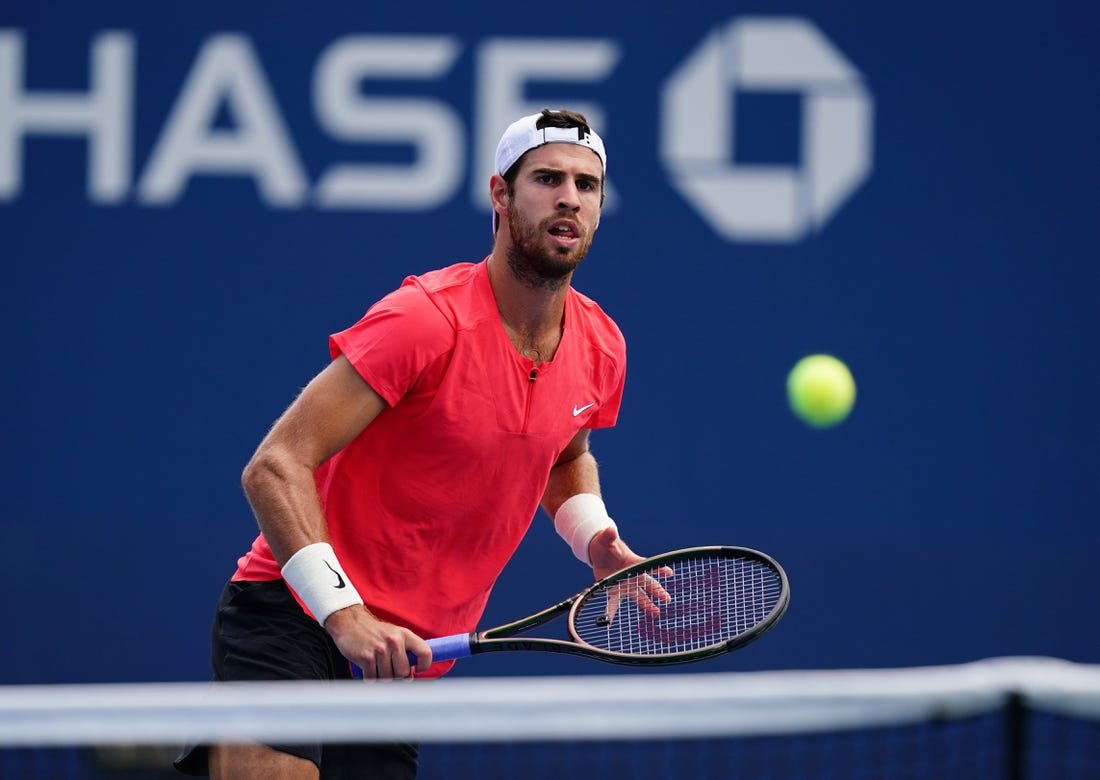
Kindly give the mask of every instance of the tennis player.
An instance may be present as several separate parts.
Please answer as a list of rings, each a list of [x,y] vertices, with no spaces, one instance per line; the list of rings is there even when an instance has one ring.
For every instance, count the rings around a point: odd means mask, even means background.
[[[435,664],[424,637],[475,631],[494,583],[542,505],[577,558],[590,565],[598,579],[640,559],[619,536],[600,496],[597,464],[589,448],[589,430],[614,425],[620,408],[625,372],[625,343],[619,328],[594,302],[571,287],[573,273],[586,255],[600,220],[606,173],[605,145],[579,112],[544,110],[509,125],[499,143],[489,184],[495,237],[491,254],[479,263],[461,263],[410,278],[370,308],[359,322],[329,338],[332,362],[312,380],[265,436],[241,478],[261,532],[223,591],[212,632],[215,680],[345,679],[352,662],[369,678],[433,677],[444,674],[453,662]],[[182,772],[226,778],[318,777],[415,778],[416,745],[339,745],[201,745],[185,751],[175,764]]]

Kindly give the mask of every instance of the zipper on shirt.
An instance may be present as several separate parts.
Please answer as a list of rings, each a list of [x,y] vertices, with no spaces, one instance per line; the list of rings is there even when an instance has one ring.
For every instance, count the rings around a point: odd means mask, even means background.
[[[532,367],[529,373],[528,382],[528,388],[525,412],[522,430],[523,433],[527,433],[528,426],[533,400],[534,385],[538,375],[538,371],[537,367]]]

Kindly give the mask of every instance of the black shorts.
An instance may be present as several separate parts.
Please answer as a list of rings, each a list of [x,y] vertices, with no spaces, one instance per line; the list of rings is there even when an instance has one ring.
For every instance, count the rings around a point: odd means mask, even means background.
[[[350,666],[323,628],[303,612],[282,579],[271,581],[231,581],[225,586],[218,604],[212,631],[212,661],[214,681],[312,680],[351,679]],[[348,745],[309,744],[270,744],[274,749],[310,760],[320,768],[322,778],[365,778],[385,780],[410,780],[416,776],[418,761],[418,746],[408,743]],[[206,776],[209,745],[194,745],[186,747],[174,764],[185,775]]]

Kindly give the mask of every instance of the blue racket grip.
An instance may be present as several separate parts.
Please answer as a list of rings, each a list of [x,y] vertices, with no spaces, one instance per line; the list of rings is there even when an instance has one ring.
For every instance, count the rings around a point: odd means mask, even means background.
[[[433,657],[433,663],[441,661],[452,660],[472,655],[470,634],[456,634],[427,640],[428,644],[432,651]],[[349,662],[351,673],[353,679],[362,679],[363,675],[360,667],[356,664]],[[408,655],[410,663],[415,665],[418,659],[411,651]]]
[[[426,640],[432,651],[433,663],[441,661],[452,660],[469,656],[472,654],[470,634],[463,633]],[[410,663],[416,664],[417,659],[415,655],[408,653]]]

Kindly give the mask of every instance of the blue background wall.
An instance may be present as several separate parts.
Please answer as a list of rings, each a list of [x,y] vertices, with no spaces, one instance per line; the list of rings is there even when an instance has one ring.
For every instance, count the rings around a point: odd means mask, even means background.
[[[0,337],[5,358],[0,410],[6,464],[0,473],[4,639],[0,644],[0,683],[206,679],[209,616],[218,591],[256,530],[238,485],[238,472],[271,422],[327,359],[326,335],[350,323],[406,275],[489,252],[488,214],[469,194],[488,180],[474,149],[500,131],[487,126],[485,56],[499,41],[599,42],[610,59],[600,77],[562,77],[564,56],[520,90],[526,104],[597,107],[615,193],[592,251],[574,282],[617,318],[631,346],[627,395],[619,427],[593,437],[609,506],[634,549],[648,552],[714,542],[758,547],[783,561],[793,581],[792,607],[777,629],[754,646],[692,670],[922,665],[1032,652],[1100,663],[1097,568],[1100,455],[1100,264],[1098,260],[1095,4],[1060,0],[1030,10],[991,3],[680,3],[624,13],[621,6],[420,3],[412,14],[393,4],[210,3],[179,13],[136,2],[27,3],[0,8],[0,27],[21,41],[26,95],[87,94],[91,42],[111,30],[132,44],[133,105],[121,188],[110,198],[89,195],[87,136],[55,137],[33,129],[8,146],[7,188],[0,197]],[[729,238],[675,187],[662,94],[710,34],[727,48],[725,97],[692,107],[702,122],[729,119],[728,168],[770,165],[808,176],[809,95],[862,92],[869,119],[868,172],[830,215],[801,235]],[[338,163],[417,165],[410,144],[336,138],[314,109],[314,66],[340,38],[349,35],[445,36],[454,44],[454,60],[437,77],[365,79],[358,94],[433,101],[458,120],[458,180],[436,204],[418,209],[320,207],[312,195],[325,172]],[[307,183],[299,204],[273,205],[248,172],[193,173],[178,195],[152,205],[140,186],[202,52],[230,32],[250,53]],[[847,80],[747,89],[750,56],[739,60],[730,32],[759,19],[800,20],[853,68]],[[540,516],[493,598],[485,624],[511,618],[582,587],[589,577]],[[860,384],[856,410],[841,428],[816,432],[796,421],[785,406],[784,375],[799,357],[820,350],[846,359]],[[567,658],[470,659],[455,674],[607,672],[610,668]],[[242,138],[241,93],[231,88],[204,132]]]

